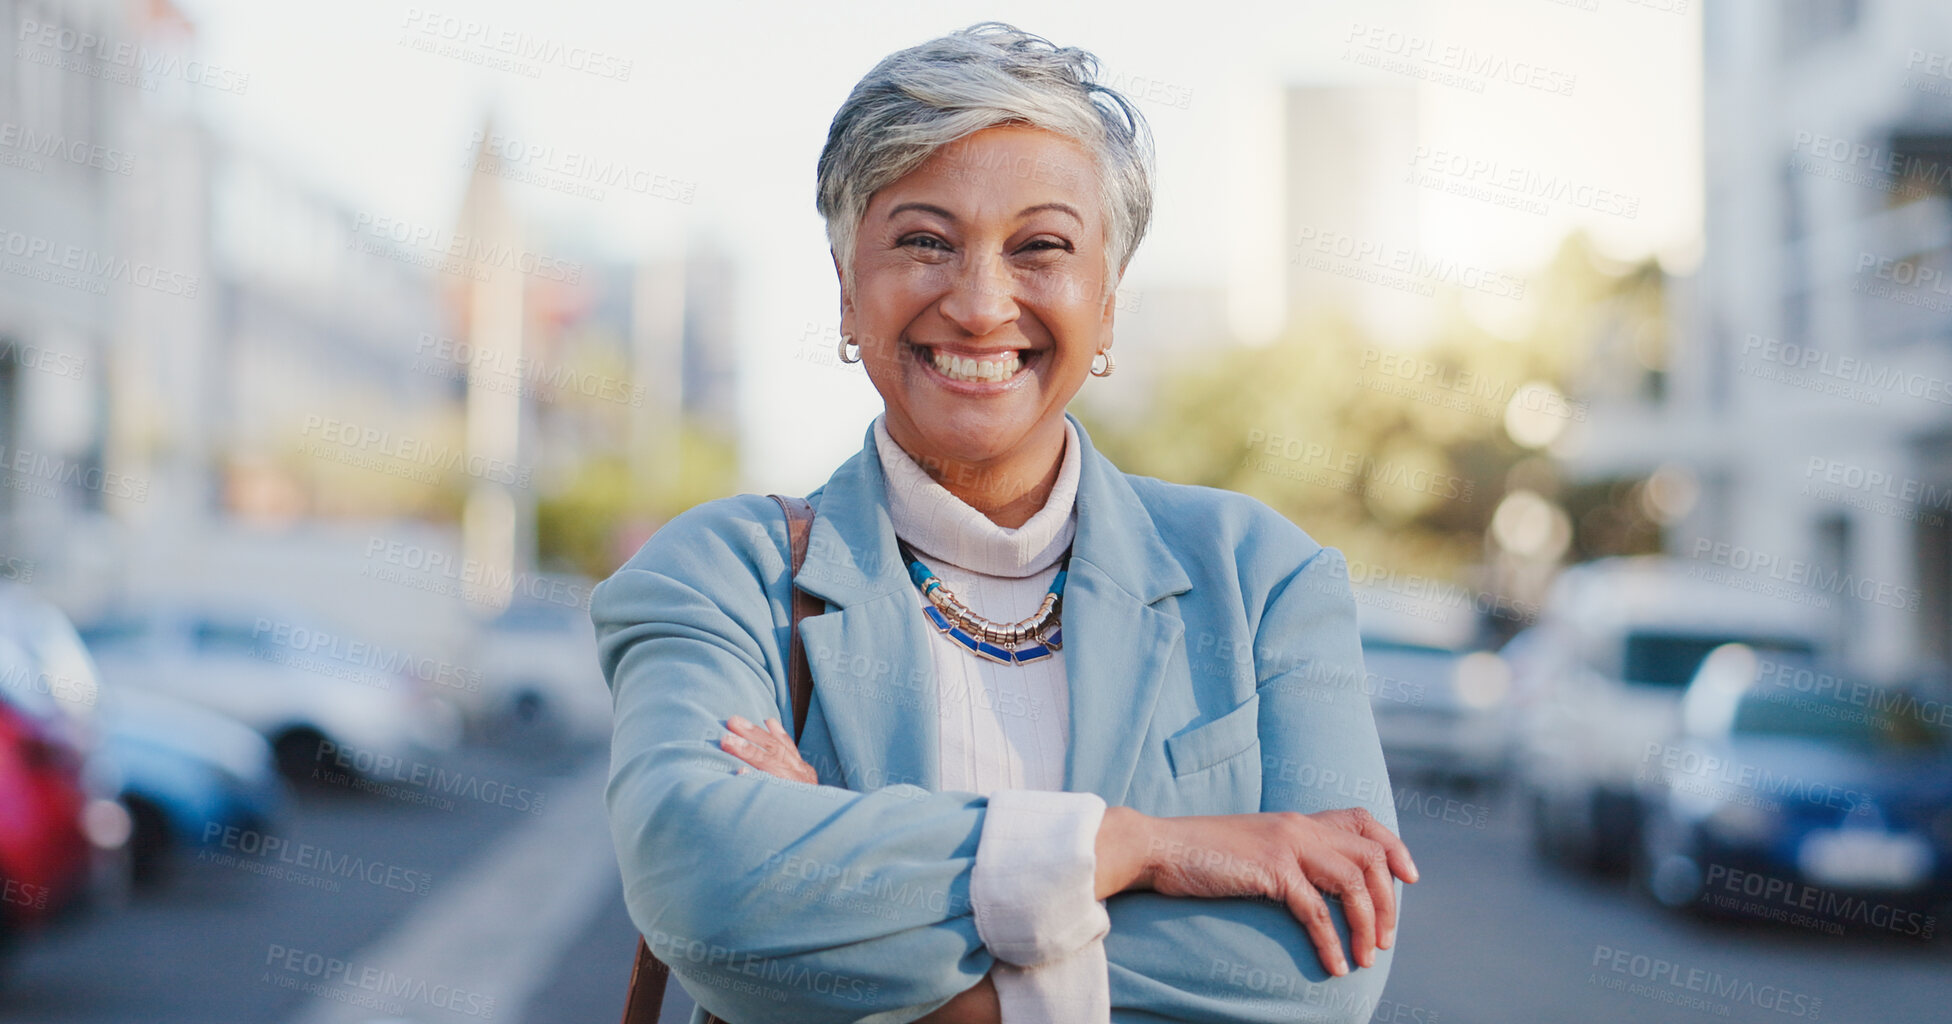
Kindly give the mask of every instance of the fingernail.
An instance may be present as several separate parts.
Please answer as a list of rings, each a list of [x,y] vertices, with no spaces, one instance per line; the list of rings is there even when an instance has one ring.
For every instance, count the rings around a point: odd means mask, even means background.
[[[730,746],[742,748],[747,746],[748,742],[738,735],[731,733],[727,733],[723,738]]]
[[[1336,963],[1336,974],[1339,976],[1346,975],[1349,969],[1345,959],[1338,957]]]
[[[738,715],[733,715],[728,720],[728,726],[736,728],[748,728],[752,725],[749,721]]]
[[[1392,948],[1396,934],[1396,929],[1392,926],[1385,934],[1381,945],[1383,949]]]

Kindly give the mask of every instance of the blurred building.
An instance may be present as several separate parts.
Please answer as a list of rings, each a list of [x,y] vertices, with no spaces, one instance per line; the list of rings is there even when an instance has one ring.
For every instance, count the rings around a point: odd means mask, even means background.
[[[1952,657],[1952,258],[1952,7],[1798,0],[1789,3],[1719,2],[1704,8],[1707,250],[1698,276],[1681,284],[1670,351],[1649,354],[1647,379],[1601,382],[1590,397],[1595,417],[1572,466],[1588,478],[1662,475],[1669,552],[1735,587],[1833,610],[1834,637],[1851,659],[1871,670],[1901,670],[1919,659]]]
[[[213,432],[205,367],[212,306],[206,241],[207,140],[191,113],[202,90],[213,87],[209,67],[189,61],[195,36],[186,18],[165,1],[71,0],[59,3],[0,3],[8,43],[0,53],[0,555],[44,583],[73,567],[111,568],[117,557],[105,540],[116,523],[165,529],[194,518],[210,502],[209,456]]]
[[[1283,153],[1285,216],[1284,253],[1287,263],[1287,302],[1290,318],[1327,306],[1341,307],[1378,337],[1415,339],[1435,325],[1435,310],[1417,294],[1402,291],[1420,285],[1414,274],[1403,273],[1402,260],[1416,258],[1421,250],[1420,189],[1408,180],[1416,160],[1420,124],[1417,87],[1394,85],[1313,85],[1289,87],[1285,96]]]

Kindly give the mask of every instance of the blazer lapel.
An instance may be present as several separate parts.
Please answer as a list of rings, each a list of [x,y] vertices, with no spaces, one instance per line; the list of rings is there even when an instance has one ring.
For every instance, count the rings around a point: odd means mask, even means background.
[[[1097,793],[1111,805],[1123,804],[1135,772],[1159,691],[1185,629],[1178,614],[1155,606],[1163,598],[1188,591],[1192,585],[1122,472],[1095,450],[1081,424],[1067,413],[1078,433],[1083,455],[1078,490],[1078,527],[1062,603],[1070,729],[1065,772],[1066,790]]]
[[[839,781],[818,764],[824,781],[862,791],[905,782],[933,791],[939,786],[936,685],[928,626],[920,614],[897,549],[871,426],[862,449],[810,496],[819,511],[796,585],[835,607],[800,623],[815,684],[814,703],[832,741]],[[1077,531],[1061,609],[1070,720],[1064,787],[1122,803],[1133,777],[1160,687],[1183,636],[1183,621],[1155,602],[1190,589],[1190,582],[1122,472],[1095,450],[1081,424],[1067,412],[1081,444]]]
[[[800,628],[815,686],[813,701],[831,739],[839,779],[831,778],[827,766],[815,763],[823,781],[863,792],[903,782],[931,790],[938,788],[938,747],[935,678],[925,621],[916,609],[911,584],[900,558],[888,509],[885,483],[869,426],[863,449],[844,463],[824,485],[809,496],[818,510],[796,586],[825,600],[833,610],[803,620]]]

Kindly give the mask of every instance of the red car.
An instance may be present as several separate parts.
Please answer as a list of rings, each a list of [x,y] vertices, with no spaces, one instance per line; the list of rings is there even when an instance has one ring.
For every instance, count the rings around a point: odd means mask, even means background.
[[[10,933],[43,921],[85,890],[90,880],[95,854],[86,820],[102,813],[97,801],[93,801],[83,780],[84,759],[68,717],[49,706],[40,690],[44,678],[19,645],[0,636],[0,929]]]

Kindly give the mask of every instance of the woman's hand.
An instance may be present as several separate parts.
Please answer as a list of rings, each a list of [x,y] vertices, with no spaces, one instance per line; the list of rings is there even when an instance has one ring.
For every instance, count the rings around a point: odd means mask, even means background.
[[[1373,967],[1375,949],[1393,946],[1397,921],[1392,875],[1414,884],[1419,875],[1404,843],[1361,807],[1307,814],[1284,812],[1159,818],[1120,808],[1120,816],[1108,816],[1099,838],[1099,859],[1125,875],[1099,889],[1148,888],[1165,895],[1207,898],[1263,897],[1283,903],[1308,932],[1326,969],[1337,976],[1349,969],[1323,897],[1338,897],[1348,920],[1355,963]],[[1115,866],[1137,864],[1135,870]]]
[[[732,731],[720,740],[722,749],[745,761],[753,767],[778,777],[818,785],[817,773],[798,753],[796,744],[777,719],[767,718],[764,727],[756,726],[740,716],[734,715],[726,721]],[[743,773],[748,769],[740,768],[739,773]]]

